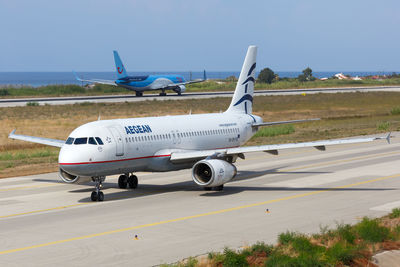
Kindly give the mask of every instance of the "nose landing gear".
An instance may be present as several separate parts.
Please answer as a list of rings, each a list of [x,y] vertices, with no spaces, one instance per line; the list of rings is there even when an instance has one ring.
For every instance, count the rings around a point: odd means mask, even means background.
[[[102,184],[103,181],[104,183],[105,177],[103,176],[101,177],[92,177],[92,181],[96,182],[95,183],[95,192],[94,190],[91,194],[91,200],[94,201],[103,201],[104,199],[104,194],[101,190]]]

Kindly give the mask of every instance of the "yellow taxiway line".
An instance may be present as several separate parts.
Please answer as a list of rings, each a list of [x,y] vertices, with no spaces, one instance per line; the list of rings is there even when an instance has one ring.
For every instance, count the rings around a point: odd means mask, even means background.
[[[167,220],[146,224],[124,228],[103,232],[86,235],[45,243],[35,245],[12,249],[8,250],[0,251],[0,255],[23,251],[32,249],[44,247],[75,241],[119,233],[143,228],[147,228],[165,224],[189,220],[192,219],[214,215],[250,208],[278,202],[300,198],[323,193],[333,191],[337,189],[349,188],[357,186],[400,177],[400,174],[393,174],[395,175],[386,176],[351,184],[331,188],[323,190],[316,191],[284,197],[251,204],[245,205],[199,214],[183,217]]]

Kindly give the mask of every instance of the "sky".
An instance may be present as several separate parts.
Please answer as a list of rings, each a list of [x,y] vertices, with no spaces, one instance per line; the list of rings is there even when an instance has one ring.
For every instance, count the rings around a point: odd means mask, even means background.
[[[257,63],[258,71],[267,66],[276,71],[300,71],[309,66],[315,71],[400,71],[400,1],[396,0],[340,0],[332,1],[310,0],[155,0],[9,0],[0,0],[0,71],[115,71],[112,50],[118,51],[128,71],[200,71],[204,69],[211,71],[239,71],[248,46],[253,44],[259,46]]]

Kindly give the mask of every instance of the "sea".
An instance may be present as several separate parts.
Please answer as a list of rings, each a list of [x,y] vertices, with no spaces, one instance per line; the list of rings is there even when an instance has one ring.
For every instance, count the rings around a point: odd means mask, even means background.
[[[72,72],[0,72],[0,83],[1,87],[19,87],[26,86],[37,87],[49,85],[60,85],[71,84],[82,85],[82,82],[77,81]],[[172,71],[170,72],[131,72],[127,74],[134,76],[138,75],[139,76],[155,74],[178,74],[183,76],[187,80],[203,78],[203,72],[180,72]],[[116,72],[79,72],[77,73],[81,78],[90,79],[97,79],[116,80]],[[230,76],[239,76],[239,72],[227,71],[211,71],[207,73],[207,79],[224,79]],[[394,72],[381,72],[378,71],[374,72],[342,72],[347,75],[363,77],[361,76],[392,74]],[[281,77],[295,78],[302,72],[291,71],[278,71],[277,74]],[[313,72],[313,75],[318,78],[329,77],[333,76],[335,74],[340,73],[340,71],[333,71],[331,72]]]

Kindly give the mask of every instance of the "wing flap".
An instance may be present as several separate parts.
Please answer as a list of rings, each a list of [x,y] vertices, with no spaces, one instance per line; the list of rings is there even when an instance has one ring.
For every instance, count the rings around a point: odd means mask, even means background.
[[[55,147],[62,147],[65,142],[66,141],[60,140],[47,138],[30,136],[24,135],[15,134],[15,131],[17,130],[13,130],[9,135],[9,138],[12,139],[20,140],[25,141],[42,144]]]

